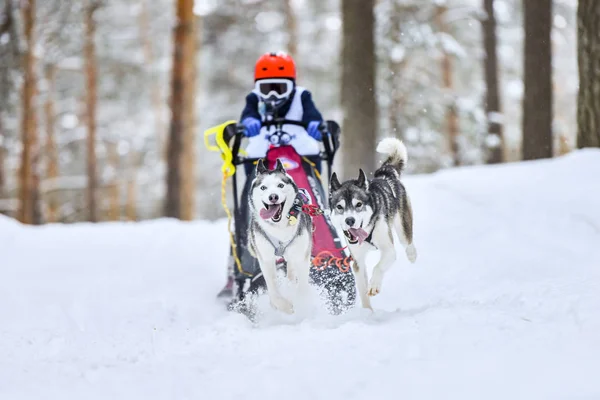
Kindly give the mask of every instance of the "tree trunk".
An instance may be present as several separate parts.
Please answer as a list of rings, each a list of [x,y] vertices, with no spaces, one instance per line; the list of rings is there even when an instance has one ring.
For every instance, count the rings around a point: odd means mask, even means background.
[[[400,18],[402,11],[400,4],[396,1],[392,1],[390,13],[388,17],[390,26],[387,40],[388,46],[388,64],[389,74],[386,80],[389,92],[390,100],[388,108],[388,121],[390,132],[401,139],[404,135],[403,127],[401,127],[400,117],[402,108],[402,92],[400,88],[402,77],[402,71],[405,64],[405,59],[397,59],[398,55],[394,54],[394,50],[400,46],[401,31],[400,26]]]
[[[134,221],[137,219],[136,210],[136,204],[137,200],[136,195],[136,178],[137,172],[134,165],[130,172],[130,176],[127,182],[127,192],[126,211],[127,221]]]
[[[184,137],[182,181],[182,208],[181,219],[190,221],[194,218],[195,206],[195,139],[195,132],[197,124],[195,110],[195,92],[197,81],[196,57],[197,53],[196,33],[197,31],[196,22],[201,21],[192,15],[192,28],[189,40],[186,43],[187,48],[186,53],[188,56],[186,63],[187,72],[186,101],[184,104],[185,110],[185,128]]]
[[[499,85],[497,53],[496,21],[494,11],[494,0],[483,0],[483,4],[484,10],[487,16],[482,22],[484,48],[485,54],[484,68],[485,72],[486,90],[485,104],[488,127],[487,135],[493,135],[498,139],[493,141],[493,146],[489,151],[487,161],[489,164],[500,163],[504,161],[502,125],[499,120],[501,110],[499,92]]]
[[[579,89],[577,104],[577,115],[578,127],[577,148],[592,147],[600,147],[600,0],[579,0],[577,15],[578,19],[578,47]]]
[[[446,93],[451,99],[446,111],[446,128],[450,153],[452,160],[452,165],[457,166],[461,164],[458,143],[458,118],[454,96],[453,78],[452,57],[446,50],[442,43],[442,69],[443,87]],[[448,33],[448,28],[445,20],[447,9],[445,6],[437,6],[435,18],[440,33]]]
[[[136,181],[134,176],[132,179],[128,180],[127,187],[127,198],[126,213],[128,221],[137,221],[136,208],[136,200],[137,202],[136,193]]]
[[[47,94],[47,98],[44,106],[46,126],[46,144],[47,168],[46,175],[47,179],[53,181],[57,179],[59,174],[58,163],[58,151],[55,136],[55,121],[54,98],[55,88],[56,68],[53,64],[45,67],[45,76],[48,87]],[[53,223],[58,221],[58,212],[59,206],[56,193],[49,193],[47,201],[47,221]]]
[[[171,121],[167,152],[167,172],[166,183],[167,189],[165,205],[165,217],[181,218],[189,217],[189,205],[193,199],[184,199],[184,185],[193,179],[193,171],[185,171],[189,174],[184,177],[183,165],[193,160],[191,156],[185,157],[185,151],[193,153],[193,147],[183,148],[192,138],[193,126],[188,126],[193,120],[194,96],[195,44],[194,30],[195,21],[193,12],[194,0],[177,0],[177,23],[174,34],[173,67],[172,66]],[[186,210],[184,210],[184,200],[186,204]]]
[[[0,196],[4,196],[6,182],[5,161],[5,144],[7,136],[3,128],[3,121],[0,113]]]
[[[524,56],[524,88],[523,111],[523,142],[522,151],[524,160],[528,160],[553,157],[552,121],[553,116],[552,109],[553,104],[552,77],[551,29],[552,23],[552,0],[524,0],[524,23],[525,33]]]
[[[288,39],[287,50],[289,54],[293,57],[298,57],[298,48],[297,21],[293,6],[293,0],[284,0],[284,8],[285,18],[287,29]]]
[[[344,114],[342,132],[343,130],[342,151],[344,166],[344,171],[347,176],[358,176],[358,170],[359,166],[368,173],[373,171],[375,167],[375,148],[377,137],[377,106],[375,94],[375,52],[374,29],[374,0],[343,0],[342,5],[342,33],[343,37],[341,61],[342,66],[341,89],[341,103]]]
[[[96,142],[96,98],[97,94],[96,85],[97,78],[95,46],[95,28],[94,13],[98,6],[93,0],[90,0],[85,11],[85,42],[84,49],[86,80],[87,91],[86,92],[86,108],[88,133],[87,142],[87,172],[88,176],[87,195],[87,204],[89,215],[88,214],[89,221],[94,222],[98,221],[97,210],[97,188],[98,184],[97,177]]]
[[[136,196],[137,184],[137,172],[140,156],[137,151],[133,150],[133,143],[131,151],[130,149],[129,156],[127,174],[126,197],[126,202],[125,211],[126,217],[128,221],[135,221],[137,217],[136,214],[136,204],[137,200]]]
[[[5,149],[1,144],[0,147],[0,197],[4,195],[6,182],[5,173]],[[0,133],[0,138],[2,138],[2,136]]]
[[[34,34],[35,26],[35,14],[36,4],[35,0],[30,0],[23,4],[23,11],[24,31],[27,47],[24,57],[24,80],[22,92],[22,146],[21,165],[19,174],[20,188],[19,195],[20,199],[19,220],[27,224],[41,223],[41,214],[39,208],[39,174],[37,170],[39,158],[35,104],[36,88],[34,48],[35,44]]]
[[[113,143],[109,143],[108,146],[109,160],[114,172],[112,184],[109,187],[109,206],[108,219],[112,221],[116,221],[120,220],[120,208],[121,204],[120,199],[120,173],[119,175],[120,167],[120,157],[118,151],[118,140]]]
[[[165,122],[163,119],[163,109],[164,105],[162,101],[160,82],[157,78],[155,71],[154,61],[154,53],[152,43],[152,34],[150,29],[149,0],[142,0],[142,6],[140,16],[140,37],[142,42],[144,58],[146,65],[151,71],[151,80],[150,84],[152,104],[154,109],[154,124],[155,134],[158,152],[163,158],[166,155],[164,150],[165,134]]]

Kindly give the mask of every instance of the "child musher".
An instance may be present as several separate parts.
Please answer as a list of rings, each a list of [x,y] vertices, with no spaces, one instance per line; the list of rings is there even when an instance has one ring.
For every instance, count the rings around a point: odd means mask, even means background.
[[[296,67],[293,58],[284,52],[268,52],[259,57],[255,64],[254,79],[254,88],[246,97],[246,103],[240,118],[248,142],[245,150],[247,158],[251,160],[266,157],[268,151],[272,146],[283,145],[291,145],[299,155],[309,160],[320,173],[321,169],[320,144],[322,133],[327,131],[321,114],[313,102],[311,94],[308,90],[296,84]],[[239,234],[237,246],[237,252],[245,271],[256,278],[260,272],[259,264],[247,251],[248,201],[241,201],[240,212],[236,219]],[[240,293],[233,293],[233,279],[238,280],[238,287],[246,278],[236,268],[231,259],[229,267],[228,283],[218,296],[233,297],[232,305],[241,300]],[[273,126],[267,127],[264,123],[276,119],[283,119],[305,123],[306,129],[300,125],[283,124],[282,129],[285,133],[280,136],[271,134]],[[253,178],[256,167],[254,162],[245,162],[244,165],[247,182]],[[250,185],[246,184],[242,193],[242,199],[247,198]],[[251,278],[251,288],[261,284]]]
[[[254,76],[254,88],[246,97],[246,105],[242,112],[240,120],[245,128],[244,132],[248,139],[246,150],[249,158],[259,158],[265,156],[269,147],[274,144],[267,128],[263,126],[263,122],[276,118],[302,122],[307,125],[307,129],[296,125],[284,125],[285,132],[289,133],[290,137],[282,136],[282,141],[287,139],[287,143],[293,146],[298,154],[306,157],[317,165],[320,172],[319,143],[322,139],[320,127],[323,122],[321,114],[314,104],[310,91],[296,84],[296,69],[294,59],[284,52],[270,52],[263,55],[256,61]],[[246,166],[246,173],[248,176],[250,167]]]

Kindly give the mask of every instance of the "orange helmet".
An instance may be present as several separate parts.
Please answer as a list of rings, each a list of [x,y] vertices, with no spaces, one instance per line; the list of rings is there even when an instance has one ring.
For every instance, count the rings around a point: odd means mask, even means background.
[[[295,63],[291,56],[283,52],[270,52],[262,55],[257,61],[255,65],[255,72],[254,76],[255,80],[273,78],[279,78],[296,79],[296,72]]]

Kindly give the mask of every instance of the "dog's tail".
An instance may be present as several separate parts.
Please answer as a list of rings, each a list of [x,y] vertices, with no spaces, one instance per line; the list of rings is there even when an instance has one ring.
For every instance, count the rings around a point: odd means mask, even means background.
[[[406,147],[402,141],[396,138],[390,138],[386,138],[380,141],[376,149],[377,152],[382,154],[387,155],[387,159],[384,161],[383,165],[389,164],[396,168],[400,173],[404,168],[408,159]]]

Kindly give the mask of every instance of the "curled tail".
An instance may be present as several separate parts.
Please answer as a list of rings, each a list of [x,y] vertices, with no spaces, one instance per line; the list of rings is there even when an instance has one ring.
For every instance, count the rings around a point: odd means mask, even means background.
[[[407,151],[406,147],[400,139],[394,138],[386,138],[380,141],[376,149],[377,152],[382,154],[387,155],[387,159],[384,161],[383,165],[391,165],[397,169],[400,173],[404,168],[407,161]]]

